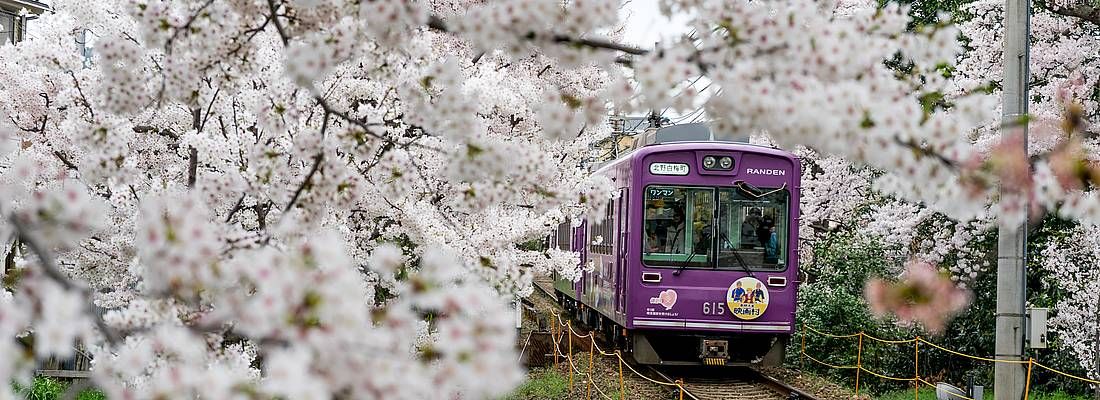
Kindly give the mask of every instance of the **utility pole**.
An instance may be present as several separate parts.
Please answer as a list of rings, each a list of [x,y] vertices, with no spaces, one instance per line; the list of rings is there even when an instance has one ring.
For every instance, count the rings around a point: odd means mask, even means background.
[[[1100,376],[1100,296],[1098,294],[1096,311],[1097,310],[1095,329],[1095,333],[1094,342],[1096,351],[1094,355],[1094,363],[1097,376]],[[1094,400],[1100,400],[1100,385],[1096,385],[1094,389]]]
[[[617,159],[619,155],[619,143],[624,133],[625,121],[625,117],[620,115],[612,115],[609,120],[612,131],[612,159]]]
[[[1024,335],[1027,328],[1025,309],[1026,293],[1026,259],[1027,215],[1019,226],[1010,226],[1002,222],[998,224],[998,242],[995,350],[997,359],[1018,361],[1024,359]],[[1023,137],[1023,149],[1015,149],[1024,152],[1023,156],[1027,157],[1027,124],[1024,118],[1028,110],[1030,0],[1007,0],[1005,7],[1005,33],[1002,121],[1007,130],[1019,129]],[[1025,364],[996,363],[994,369],[994,391],[996,400],[1019,400],[1023,398],[1026,376]],[[1017,196],[1009,191],[1001,187],[1002,195]]]

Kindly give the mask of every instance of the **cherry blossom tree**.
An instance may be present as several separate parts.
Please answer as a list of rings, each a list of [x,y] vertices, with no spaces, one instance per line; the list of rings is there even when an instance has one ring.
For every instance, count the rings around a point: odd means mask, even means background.
[[[43,17],[39,37],[2,53],[4,69],[5,96],[20,100],[4,106],[6,168],[2,171],[6,288],[0,313],[5,354],[26,354],[26,358],[4,358],[3,377],[29,378],[34,356],[71,356],[75,342],[85,342],[95,353],[94,381],[113,398],[182,397],[397,398],[487,397],[511,388],[520,379],[507,298],[529,292],[532,268],[576,269],[575,257],[520,250],[515,244],[541,236],[551,226],[607,202],[607,182],[588,180],[580,166],[589,142],[603,134],[604,103],[595,95],[609,82],[607,73],[591,65],[569,64],[532,50],[521,56],[477,49],[460,36],[423,28],[431,14],[443,19],[466,9],[467,3],[331,5],[307,2],[58,2],[56,14]],[[85,28],[100,36],[95,65],[87,70],[71,48],[74,31]],[[610,19],[576,22],[579,30],[614,21],[617,8],[584,11],[584,19],[609,13]],[[548,22],[574,18],[553,6],[543,10]]]
[[[1043,250],[1041,264],[1042,268],[1052,274],[1049,284],[1061,290],[1066,295],[1058,301],[1050,321],[1051,329],[1057,333],[1062,343],[1071,350],[1090,377],[1096,377],[1097,342],[1100,338],[1100,328],[1097,310],[1100,310],[1100,265],[1097,260],[1100,260],[1099,228],[1094,225],[1077,227],[1057,237],[1051,238]]]
[[[1023,203],[1036,187],[1059,185],[1036,205],[1092,221],[1099,209],[1078,153],[1053,150],[1062,166],[1033,177],[1027,163],[994,146],[989,153],[963,135],[992,118],[995,99],[975,90],[960,90],[943,75],[955,66],[959,28],[941,22],[910,31],[905,7],[793,0],[775,2],[661,1],[666,12],[691,14],[699,36],[662,44],[652,52],[620,45],[607,35],[618,22],[618,1],[516,1],[118,0],[91,2],[61,0],[54,15],[42,17],[40,37],[0,51],[0,95],[14,100],[1,105],[4,162],[0,190],[5,261],[0,309],[0,351],[0,378],[28,379],[35,358],[70,355],[78,342],[95,352],[94,382],[114,398],[200,397],[321,398],[479,398],[499,395],[520,380],[506,303],[530,291],[531,272],[546,269],[577,277],[575,257],[517,248],[560,222],[598,210],[610,197],[610,181],[586,177],[582,163],[589,143],[602,137],[605,110],[685,109],[701,101],[719,133],[766,132],[783,147],[801,145],[883,171],[872,183],[883,192],[962,220],[975,219],[992,206],[1004,222],[1023,219]],[[71,50],[74,34],[87,28],[100,37],[91,69]],[[702,100],[685,80],[701,74],[723,89]],[[997,197],[1001,184],[1014,189],[1013,196]]]
[[[1058,199],[1065,190],[1082,188],[1082,180],[1095,180],[1098,157],[1096,135],[1100,126],[1096,122],[1100,116],[1100,65],[1095,55],[1100,49],[1100,8],[1094,2],[1057,0],[1036,3],[1031,26],[1030,102],[1031,128],[1029,147],[1037,177],[1033,202],[1047,206],[1059,203]],[[1052,329],[1075,354],[1084,370],[1095,373],[1096,314],[1100,309],[1095,296],[1096,265],[1091,258],[1096,252],[1095,225],[1086,221],[1081,226],[1065,232],[1045,243],[1035,243],[1043,249],[1038,264],[1055,278],[1051,285],[1067,294],[1057,302],[1051,322]],[[965,12],[973,17],[959,26],[972,48],[960,62],[955,77],[959,90],[1001,79],[1001,67],[1003,32],[1003,2],[977,1],[967,6]],[[985,126],[972,136],[977,146],[992,148],[996,140],[996,126]],[[1080,208],[1080,204],[1071,200],[1059,204],[1064,209]],[[1073,220],[1073,214],[1062,211],[1057,216]],[[994,93],[998,92],[998,85],[993,85]]]

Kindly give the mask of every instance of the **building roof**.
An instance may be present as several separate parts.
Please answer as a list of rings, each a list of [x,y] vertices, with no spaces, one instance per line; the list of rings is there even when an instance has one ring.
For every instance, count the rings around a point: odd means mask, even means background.
[[[14,12],[26,8],[30,13],[39,14],[51,8],[48,5],[40,1],[32,0],[0,0],[0,8]]]

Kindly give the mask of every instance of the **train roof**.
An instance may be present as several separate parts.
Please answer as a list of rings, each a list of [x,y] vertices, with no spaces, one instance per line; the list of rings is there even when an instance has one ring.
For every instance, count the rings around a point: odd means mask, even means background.
[[[643,158],[651,154],[670,151],[719,150],[748,152],[775,156],[787,159],[797,164],[798,157],[792,153],[785,150],[773,147],[741,142],[707,140],[709,141],[690,141],[657,143],[646,145],[624,154],[617,158],[600,164],[594,169],[592,173],[598,173],[623,162],[627,162]]]
[[[651,128],[640,134],[630,149],[616,158],[600,163],[593,168],[593,172],[599,172],[610,166],[616,165],[625,160],[633,160],[657,152],[683,150],[723,150],[748,151],[759,154],[767,154],[787,158],[793,161],[797,160],[796,155],[781,149],[748,143],[748,136],[724,138],[717,140],[707,125],[702,123],[673,125],[660,128]]]
[[[670,151],[720,150],[748,152],[775,156],[787,159],[797,164],[798,157],[792,153],[778,148],[748,143],[724,141],[687,141],[685,142],[668,142],[647,145],[624,154],[616,159],[600,164],[592,173],[598,173],[623,162],[627,162],[643,158],[651,154]]]

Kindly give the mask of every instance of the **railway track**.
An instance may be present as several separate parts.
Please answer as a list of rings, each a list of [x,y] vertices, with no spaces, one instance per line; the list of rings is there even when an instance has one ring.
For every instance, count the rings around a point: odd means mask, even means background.
[[[646,369],[659,378],[670,381],[682,380],[684,388],[684,399],[711,400],[741,399],[746,400],[817,400],[814,396],[784,383],[772,377],[750,368],[711,368],[703,367],[697,368],[663,369],[656,367],[651,367]]]
[[[672,383],[682,379],[684,390],[683,399],[708,400],[742,399],[749,400],[817,400],[816,397],[753,369],[744,367],[732,368],[694,367],[666,368],[635,365],[638,370],[648,372],[651,378]],[[535,286],[544,294],[554,299],[553,288],[536,282]],[[580,329],[581,325],[573,326]]]

